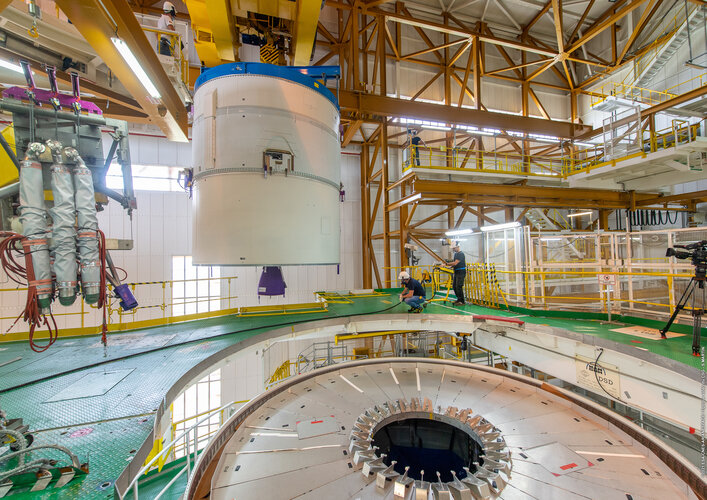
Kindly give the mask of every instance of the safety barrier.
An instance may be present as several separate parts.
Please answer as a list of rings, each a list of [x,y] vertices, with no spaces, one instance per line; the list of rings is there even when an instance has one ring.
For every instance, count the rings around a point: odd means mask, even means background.
[[[674,119],[671,126],[652,132],[647,130],[643,132],[638,151],[634,151],[624,156],[609,159],[605,155],[604,147],[600,146],[575,152],[572,161],[565,164],[565,169],[562,174],[564,178],[581,173],[588,172],[595,169],[610,165],[614,166],[620,162],[643,156],[647,154],[675,147],[679,145],[691,143],[699,136],[704,136],[707,123],[704,118],[701,122],[690,124],[684,120]]]
[[[403,175],[413,170],[418,173],[431,172],[440,172],[451,174],[485,173],[503,175],[520,175],[528,177],[538,177],[566,179],[570,176],[645,155],[695,141],[697,137],[705,137],[706,120],[702,119],[699,123],[690,123],[684,120],[672,120],[672,126],[658,130],[642,130],[639,134],[637,149],[621,156],[615,157],[609,156],[603,144],[587,147],[574,147],[570,153],[560,153],[554,156],[548,155],[530,155],[512,152],[487,151],[460,147],[446,148],[434,148],[417,145],[409,145],[402,149],[402,171]],[[525,138],[509,136],[508,139],[534,141],[532,137]],[[560,140],[555,142],[559,146]]]
[[[230,314],[239,314],[241,308],[236,307],[235,300],[237,296],[233,295],[233,281],[237,277],[223,277],[219,278],[199,278],[179,280],[128,283],[133,294],[138,298],[140,305],[134,309],[126,312],[119,307],[120,299],[113,297],[113,287],[109,285],[110,300],[106,307],[105,323],[107,332],[163,325]],[[90,335],[101,331],[103,323],[103,310],[88,306],[78,300],[72,307],[54,307],[53,313],[59,324],[62,336]],[[20,313],[26,288],[0,288],[0,302],[3,306],[3,314],[0,318],[0,341],[25,340],[28,333],[19,330],[25,326],[23,322],[13,323]]]
[[[499,174],[520,174],[530,176],[546,177],[561,176],[567,160],[560,156],[546,156],[478,150],[461,147],[447,148],[434,148],[412,145],[403,149],[402,153],[403,163],[402,168],[404,174],[412,168],[423,170],[438,170],[448,172],[470,173],[477,172],[491,172]]]
[[[133,500],[139,500],[139,484],[144,475],[154,468],[161,468],[162,464],[174,459],[175,447],[181,442],[186,451],[185,455],[186,459],[185,465],[157,495],[150,497],[154,500],[159,500],[169,489],[185,472],[189,477],[192,467],[197,459],[198,451],[204,448],[222,426],[236,411],[235,405],[245,404],[249,400],[231,402],[216,409],[204,412],[173,424],[172,441],[165,446],[154,449],[145,464],[136,475],[124,492],[118,492],[118,498],[125,499],[131,491]],[[209,432],[205,435],[199,433],[199,428],[205,425],[211,425],[210,422],[214,417],[218,417],[217,429]],[[197,421],[175,437],[177,424],[195,420]]]
[[[294,359],[286,359],[272,374],[266,384],[266,389],[270,389],[293,376],[308,372],[314,369],[362,359],[408,356],[442,359],[482,361],[490,365],[494,363],[493,359],[504,359],[496,354],[494,358],[490,358],[491,353],[476,346],[470,346],[468,341],[464,342],[463,337],[446,333],[405,330],[387,331],[365,332],[353,334],[337,334],[334,342],[313,342],[310,347],[301,353]],[[306,367],[302,364],[302,357],[311,358]],[[329,355],[315,355],[318,351],[322,353],[328,351]],[[348,354],[349,350],[355,354]],[[332,355],[338,351],[339,355]]]
[[[170,44],[170,48],[171,52],[170,56],[174,58],[175,64],[179,69],[180,74],[179,78],[188,89],[189,85],[189,63],[187,55],[183,52],[183,43],[180,35],[173,31],[166,31],[151,27],[141,26],[143,31],[147,33],[149,38],[156,38],[155,45],[154,45],[156,53],[160,54],[160,44],[163,37],[167,38]]]

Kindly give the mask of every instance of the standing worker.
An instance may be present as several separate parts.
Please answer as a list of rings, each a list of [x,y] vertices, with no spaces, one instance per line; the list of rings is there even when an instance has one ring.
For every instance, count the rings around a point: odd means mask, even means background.
[[[407,312],[421,313],[426,306],[426,293],[420,282],[410,277],[409,273],[403,271],[398,275],[404,287],[404,291],[400,294],[400,301],[401,299],[412,308]]]
[[[411,143],[411,164],[416,164],[414,165],[420,166],[420,157],[419,148],[421,142],[426,145],[422,139],[419,136],[416,130],[411,130],[412,136],[410,141]]]
[[[157,29],[161,31],[175,31],[174,20],[176,16],[176,10],[174,6],[171,2],[166,1],[163,5],[163,15],[158,19]],[[173,48],[170,40],[170,36],[164,33],[160,33],[160,40],[159,53],[162,55],[173,56]]]
[[[465,304],[464,292],[463,288],[466,274],[465,254],[461,251],[459,243],[455,242],[452,248],[454,252],[453,259],[452,261],[447,261],[447,265],[454,270],[453,289],[457,300],[454,303],[454,305],[461,305]]]

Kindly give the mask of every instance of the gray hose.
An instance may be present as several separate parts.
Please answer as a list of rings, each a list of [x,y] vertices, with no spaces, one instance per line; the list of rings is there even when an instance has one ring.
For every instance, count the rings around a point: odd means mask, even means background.
[[[54,207],[50,210],[54,224],[52,232],[52,237],[54,256],[53,268],[56,279],[60,303],[65,306],[70,306],[76,300],[77,278],[75,213],[74,186],[70,168],[64,164],[61,142],[50,139],[45,142],[51,151],[54,162],[51,167],[51,184],[54,200]]]
[[[0,473],[0,482],[6,479],[15,475],[20,474],[26,471],[48,465],[52,462],[48,459],[38,459],[21,466],[19,466],[6,472]]]
[[[95,207],[95,195],[92,174],[75,148],[68,147],[63,150],[67,160],[75,163],[73,179],[75,202],[77,212],[78,232],[78,251],[80,259],[82,288],[85,301],[89,304],[94,304],[99,300],[100,284],[100,266],[98,242],[98,224]]]
[[[35,280],[34,284],[37,290],[39,306],[44,311],[50,307],[53,288],[53,282],[51,272],[49,250],[47,239],[49,235],[45,210],[42,166],[39,160],[40,155],[47,149],[42,143],[33,142],[28,145],[26,159],[21,163],[20,180],[20,220],[23,226],[24,235],[29,241]]]
[[[7,454],[0,457],[0,462],[2,462],[14,458],[15,456],[19,456],[23,458],[22,456],[27,453],[33,452],[40,449],[55,449],[60,451],[68,455],[71,460],[72,466],[79,468],[80,464],[78,457],[72,453],[69,449],[63,446],[59,445],[51,444],[46,445],[40,445],[29,448],[22,449],[18,451]]]
[[[17,431],[12,430],[2,428],[4,429],[0,429],[0,435],[8,435],[14,438],[19,444],[19,450],[15,453],[20,453],[28,448],[27,441],[23,434]],[[24,456],[22,455],[19,460],[19,465],[22,466],[24,462]],[[4,460],[5,454],[0,460],[0,461]]]
[[[20,172],[21,166],[19,161],[16,155],[7,141],[4,136],[0,133],[0,144],[8,155],[13,163]]]

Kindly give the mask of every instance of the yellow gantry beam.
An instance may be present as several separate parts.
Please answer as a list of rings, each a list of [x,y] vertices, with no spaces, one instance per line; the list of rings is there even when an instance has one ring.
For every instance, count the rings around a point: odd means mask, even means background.
[[[322,5],[321,0],[297,0],[297,10],[294,45],[294,60],[293,65],[298,66],[304,66],[309,65],[316,34],[319,17]]]
[[[240,42],[238,39],[233,16],[231,9],[230,1],[224,0],[206,0],[206,9],[207,9],[210,27],[218,54],[222,62],[233,62],[238,60],[237,53]]]
[[[148,116],[149,120],[160,128],[170,141],[187,142],[187,115],[186,108],[164,70],[153,47],[145,35],[128,3],[120,0],[57,0],[57,4],[99,55]],[[159,99],[150,96],[141,82],[110,39],[116,35],[124,41],[160,94]]]

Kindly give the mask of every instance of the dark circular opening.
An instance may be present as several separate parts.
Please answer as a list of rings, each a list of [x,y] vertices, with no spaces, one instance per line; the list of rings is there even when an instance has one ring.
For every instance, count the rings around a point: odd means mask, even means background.
[[[424,480],[432,482],[437,481],[437,471],[444,482],[452,481],[453,477],[450,471],[454,470],[459,480],[467,476],[463,468],[467,466],[473,474],[477,469],[473,462],[483,463],[483,449],[479,438],[470,431],[466,432],[452,425],[440,421],[417,418],[411,418],[390,423],[377,430],[373,437],[373,445],[379,447],[377,455],[385,454],[384,463],[390,465],[391,461],[396,461],[395,470],[400,474],[404,473],[405,466],[409,466],[408,476],[417,479],[422,479],[420,471],[424,470]]]

